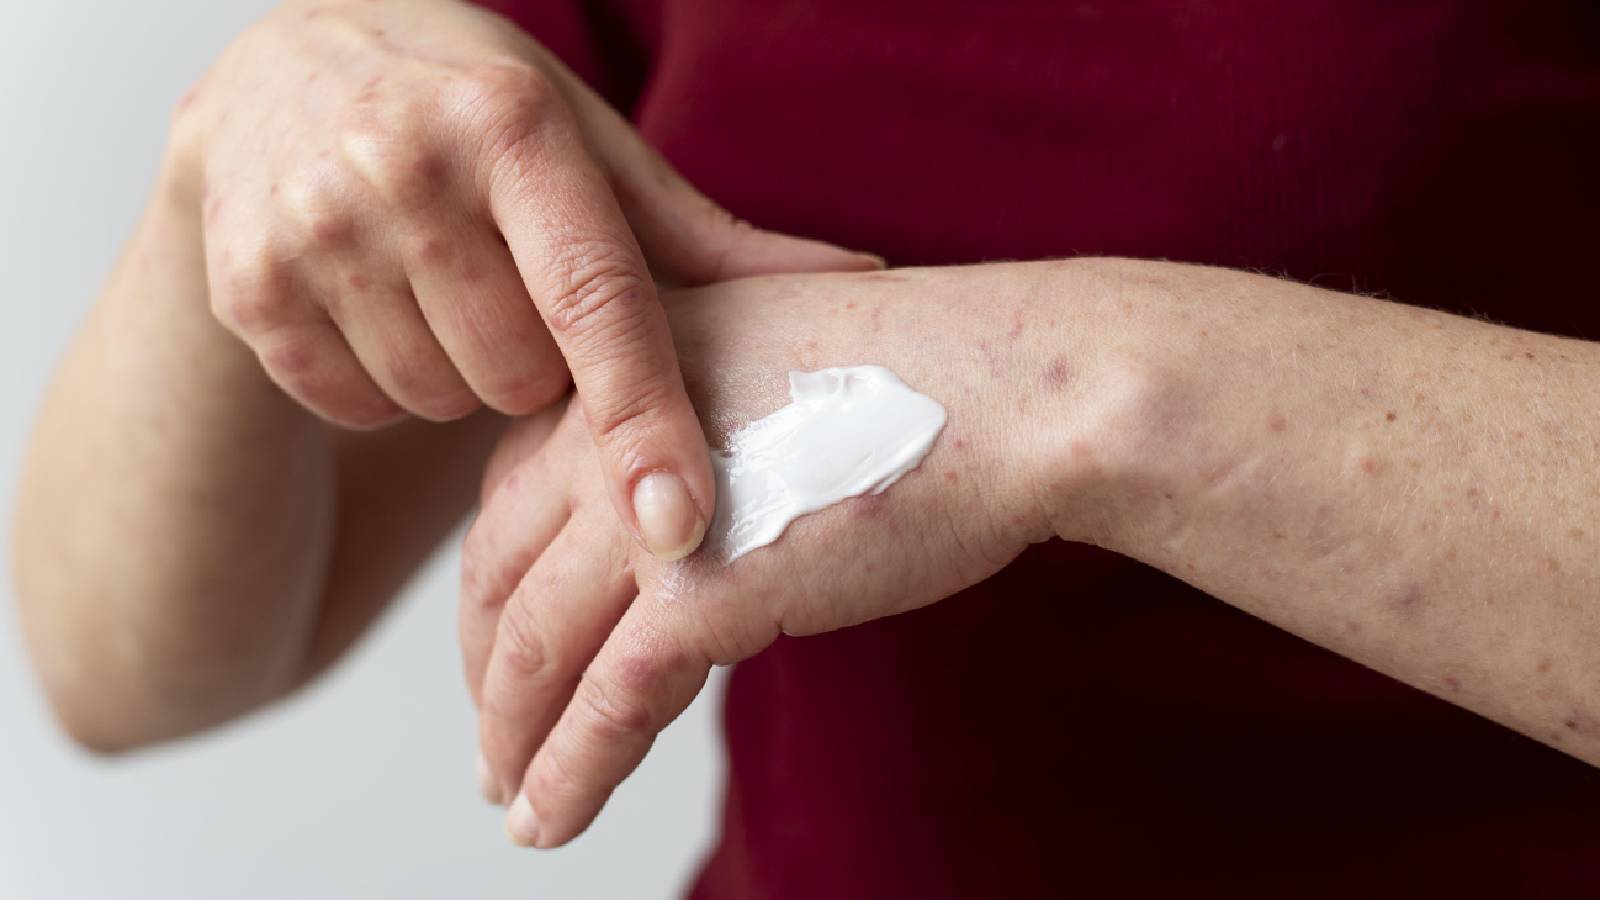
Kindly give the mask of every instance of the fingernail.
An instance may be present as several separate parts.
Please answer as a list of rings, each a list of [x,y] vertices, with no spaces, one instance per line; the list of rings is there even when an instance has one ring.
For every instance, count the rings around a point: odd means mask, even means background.
[[[874,268],[881,270],[887,268],[887,263],[886,259],[875,254],[865,253],[858,253],[858,256],[870,262]]]
[[[705,524],[683,481],[675,475],[657,471],[642,478],[634,489],[633,502],[641,536],[647,548],[657,557],[666,561],[681,559],[695,550],[704,536]]]
[[[538,823],[536,815],[525,793],[519,792],[509,808],[506,820],[506,830],[512,841],[520,847],[534,847],[538,837]]]
[[[498,782],[494,777],[484,756],[479,752],[476,759],[476,772],[480,789],[485,799],[490,803],[496,805],[503,805],[505,801],[502,789]]]

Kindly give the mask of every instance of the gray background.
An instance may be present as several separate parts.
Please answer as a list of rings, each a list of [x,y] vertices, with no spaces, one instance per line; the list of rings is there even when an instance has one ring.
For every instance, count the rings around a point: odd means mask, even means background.
[[[678,895],[714,831],[713,813],[723,764],[716,727],[720,680],[664,735],[641,770],[620,790],[594,829],[570,848],[546,853],[513,850],[503,838],[498,812],[477,798],[473,775],[473,719],[457,666],[453,614],[456,558],[452,541],[357,652],[319,686],[290,702],[213,735],[112,762],[96,761],[76,751],[55,731],[27,666],[7,577],[0,620],[0,897],[33,900],[60,898],[509,897],[665,897]],[[162,146],[167,109],[229,39],[271,5],[263,0],[70,0],[6,4],[0,32],[0,288],[0,459],[7,528],[27,426],[57,358],[92,299],[141,207]]]

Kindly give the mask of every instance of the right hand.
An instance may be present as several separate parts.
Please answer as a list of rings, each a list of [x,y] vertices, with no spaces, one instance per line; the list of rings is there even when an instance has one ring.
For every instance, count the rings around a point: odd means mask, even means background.
[[[653,279],[692,285],[763,272],[873,268],[876,259],[817,242],[764,232],[738,222],[682,180],[612,109],[512,23],[459,0],[290,0],[236,40],[174,113],[173,178],[202,204],[210,298],[217,319],[251,347],[272,379],[288,394],[331,423],[354,428],[379,427],[408,412],[431,420],[459,419],[483,404],[508,414],[529,414],[565,394],[570,373],[599,451],[610,497],[632,533],[664,557],[690,552],[714,506],[714,487],[702,434],[684,389]]]

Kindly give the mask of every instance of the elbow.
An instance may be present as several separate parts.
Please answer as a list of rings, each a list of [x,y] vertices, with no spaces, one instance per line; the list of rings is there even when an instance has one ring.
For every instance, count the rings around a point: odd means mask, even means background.
[[[30,605],[25,594],[22,603],[26,644],[46,702],[58,729],[78,748],[93,756],[111,758],[195,734],[233,719],[282,695],[285,679],[264,672],[244,653],[233,658],[196,650],[188,640],[174,640],[171,633],[142,634],[130,627],[105,628],[95,621],[63,621],[47,615],[29,615]],[[33,598],[32,612],[46,608],[49,598]]]

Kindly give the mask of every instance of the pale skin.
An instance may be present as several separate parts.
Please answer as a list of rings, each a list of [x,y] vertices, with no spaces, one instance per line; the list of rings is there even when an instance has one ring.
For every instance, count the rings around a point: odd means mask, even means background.
[[[609,412],[577,374],[640,358],[597,340],[580,366],[552,331],[538,267],[495,209],[540,194],[451,184],[455,220],[408,208],[409,189],[378,191],[353,139],[329,148],[337,172],[319,168],[317,135],[348,135],[371,75],[359,66],[289,68],[351,77],[317,92],[334,112],[307,110],[306,156],[274,155],[257,182],[237,153],[228,175],[208,180],[232,134],[277,134],[292,115],[233,133],[208,112],[277,109],[244,63],[209,82],[178,114],[172,151],[138,230],[73,347],[41,412],[23,481],[14,552],[23,626],[55,711],[81,744],[114,752],[209,728],[293,691],[337,659],[481,495],[484,508],[466,544],[461,634],[469,684],[480,707],[489,792],[515,801],[509,824],[518,841],[551,848],[579,834],[715,665],[749,657],[782,632],[812,634],[932,603],[995,572],[1031,542],[1057,537],[1097,544],[1139,559],[1288,630],[1592,763],[1600,763],[1599,641],[1600,347],[1220,269],[1134,261],[1083,260],[869,274],[771,275],[655,298],[652,277],[628,275],[653,371],[687,382],[673,426],[704,456],[691,398],[711,439],[782,404],[788,369],[881,363],[949,408],[951,422],[922,467],[876,500],[853,500],[797,522],[780,541],[725,567],[709,549],[675,563],[644,550],[627,501],[638,458],[607,450]],[[633,271],[683,283],[794,269],[873,267],[847,252],[738,227],[661,166],[618,195],[642,142],[589,126],[566,78],[526,44],[504,45],[512,72],[474,70],[466,80],[519,110],[522,89],[559,80],[554,117],[586,155],[560,158],[612,187],[571,195],[612,215],[605,233]],[[508,239],[482,310],[534,309],[516,339],[552,342],[524,402],[500,402],[482,387],[497,365],[488,348],[462,352],[426,308],[464,273],[411,274],[431,234],[470,234],[445,257],[458,261]],[[332,351],[289,352],[293,370],[242,329],[218,248],[285,247],[254,262],[303,286],[242,309],[311,311]],[[454,79],[442,36],[462,34],[461,60],[507,40],[500,21],[453,3],[415,3],[406,16],[463,15],[426,26],[428,54],[374,65],[380,73],[425,72],[400,100]],[[421,321],[443,354],[407,385],[450,384],[460,407],[424,408],[380,361],[429,355],[371,338],[396,332],[332,314],[336,307]],[[328,38],[383,55],[407,42],[347,4],[292,4],[256,39],[282,49],[281,28],[341,22]],[[582,399],[518,421],[496,448],[505,412],[524,413],[562,396],[570,367]],[[382,308],[350,303],[351,274],[395,287]],[[348,421],[329,404],[365,392],[372,416]],[[207,183],[316,203],[206,196]],[[348,224],[363,240],[319,239],[317,222]],[[671,261],[709,245],[715,256],[679,272]],[[417,147],[455,131],[425,117]],[[652,248],[687,228],[693,239],[668,252]],[[453,171],[464,149],[439,149]],[[339,377],[310,376],[339,359]],[[233,220],[239,206],[270,214]]]
[[[655,283],[698,284],[757,273],[871,269],[881,261],[825,244],[766,232],[739,222],[684,182],[613,110],[520,28],[463,0],[289,0],[235,40],[174,111],[170,176],[201,207],[209,301],[219,322],[249,346],[276,385],[325,420],[347,428],[373,428],[409,417],[452,422],[486,406],[507,414],[531,414],[564,395],[570,382],[592,411],[590,425],[618,516],[652,552],[672,559],[693,550],[715,503],[706,449],[680,378]]]
[[[637,550],[609,517],[580,422],[570,413],[541,447],[512,435],[489,475],[489,499],[466,544],[461,631],[469,681],[479,701],[491,799],[514,797],[507,827],[520,844],[557,847],[581,832],[663,729],[696,694],[711,666],[749,658],[782,633],[814,634],[927,605],[996,572],[1032,542],[1054,537],[1097,544],[1153,565],[1276,625],[1587,761],[1600,764],[1600,554],[1594,552],[1600,505],[1600,346],[1226,270],[1129,260],[1080,260],[847,276],[764,278],[706,288],[669,308],[685,374],[712,438],[784,404],[785,371],[868,362],[885,365],[949,408],[949,426],[921,467],[880,497],[851,500],[797,522],[779,542],[725,565],[710,546],[684,562],[661,562]]]

